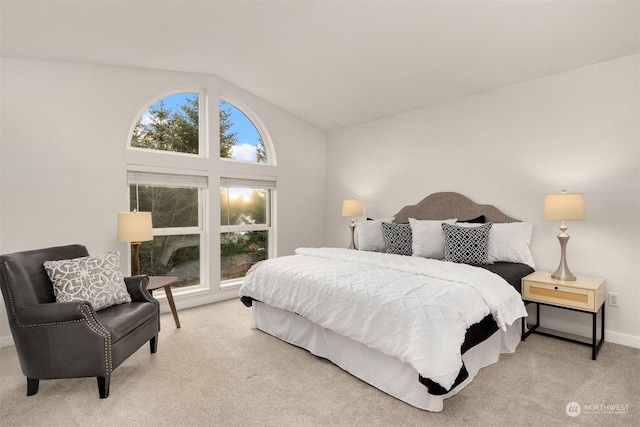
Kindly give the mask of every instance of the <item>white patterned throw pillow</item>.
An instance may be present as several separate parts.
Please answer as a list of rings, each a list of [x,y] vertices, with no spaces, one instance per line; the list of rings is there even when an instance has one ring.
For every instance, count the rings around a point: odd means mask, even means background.
[[[447,224],[443,222],[442,227],[444,232],[445,248],[445,261],[475,265],[482,265],[488,263],[487,255],[488,251],[489,234],[493,223],[489,223],[476,227],[466,227]]]
[[[120,268],[120,253],[115,250],[108,253],[72,259],[52,261],[46,261],[43,265],[54,287],[54,293],[57,302],[88,301],[96,311],[117,304],[132,301],[128,292]]]

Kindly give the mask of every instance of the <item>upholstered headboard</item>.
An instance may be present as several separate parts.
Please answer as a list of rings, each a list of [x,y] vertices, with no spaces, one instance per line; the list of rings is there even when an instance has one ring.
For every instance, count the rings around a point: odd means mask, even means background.
[[[409,218],[428,220],[442,220],[456,218],[460,221],[470,220],[484,214],[486,222],[502,223],[515,222],[519,222],[519,220],[509,217],[492,205],[477,204],[468,198],[458,193],[452,192],[441,192],[431,194],[415,205],[404,206],[395,216],[394,223],[407,223]]]

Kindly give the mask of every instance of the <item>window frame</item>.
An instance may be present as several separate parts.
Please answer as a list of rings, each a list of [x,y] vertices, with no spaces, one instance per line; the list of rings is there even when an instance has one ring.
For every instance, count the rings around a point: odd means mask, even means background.
[[[221,88],[211,84],[197,85],[167,85],[165,90],[157,91],[151,89],[153,97],[149,99],[133,118],[127,140],[125,142],[125,174],[132,171],[154,173],[202,176],[208,179],[208,186],[202,199],[205,209],[202,213],[203,238],[201,240],[201,269],[200,285],[174,289],[174,297],[188,306],[195,306],[207,302],[213,302],[235,296],[243,280],[221,283],[221,225],[219,199],[220,186],[216,185],[222,177],[237,177],[243,179],[254,179],[264,181],[276,181],[277,165],[275,148],[267,128],[254,110],[247,106],[255,104],[240,101],[248,95],[232,91],[222,95]],[[195,154],[149,149],[130,146],[134,129],[141,116],[154,103],[168,96],[180,93],[193,93],[199,95],[199,153]],[[267,163],[250,162],[219,157],[220,144],[219,133],[221,100],[229,103],[242,112],[252,122],[262,139],[267,157]],[[274,187],[270,192],[269,204],[270,226],[268,233],[268,257],[273,258],[277,256],[277,192]],[[187,234],[196,229],[185,228],[179,231],[175,229],[154,229],[155,235]],[[129,184],[123,192],[123,211],[129,207]],[[240,231],[250,231],[251,225],[244,225],[245,229]],[[131,252],[131,245],[127,245],[127,252]],[[164,297],[160,292],[159,299],[163,301]]]
[[[209,205],[208,200],[209,185],[207,176],[193,173],[197,171],[152,171],[128,168],[127,173],[127,186],[130,192],[132,186],[147,186],[178,188],[196,188],[198,197],[198,226],[188,226],[153,228],[152,233],[154,237],[193,235],[199,235],[199,284],[175,289],[180,293],[209,288],[209,266],[207,262],[209,242],[207,222]],[[129,201],[131,196],[129,192]]]
[[[266,219],[265,224],[255,224],[223,225],[220,217],[219,230],[220,237],[223,233],[234,233],[258,231],[267,231],[268,244],[267,245],[267,259],[275,257],[275,229],[273,219],[275,215],[274,208],[275,193],[277,190],[277,181],[272,177],[262,177],[257,179],[247,178],[234,178],[223,175],[220,179],[220,191],[223,188],[243,188],[266,189]],[[219,280],[221,289],[226,289],[241,285],[244,279],[244,277],[224,280],[219,276]],[[220,256],[220,276],[222,272],[222,256]],[[219,248],[222,243],[220,238],[219,244]]]

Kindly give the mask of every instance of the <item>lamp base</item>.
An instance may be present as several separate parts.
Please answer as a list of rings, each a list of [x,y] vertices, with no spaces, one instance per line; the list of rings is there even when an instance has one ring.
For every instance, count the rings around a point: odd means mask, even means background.
[[[569,270],[566,259],[566,249],[567,243],[570,237],[564,231],[559,235],[557,236],[560,243],[561,249],[561,258],[559,266],[555,272],[550,275],[554,279],[564,281],[576,281],[576,276]]]
[[[348,249],[356,250],[358,249],[355,243],[354,234],[356,226],[356,223],[354,219],[352,219],[350,224],[349,226],[351,230],[351,241],[350,245]]]
[[[565,268],[564,270],[561,265],[554,273],[550,274],[552,278],[556,280],[565,281],[575,281],[577,280],[576,276],[566,269],[566,265]]]
[[[139,252],[139,248],[141,244],[141,242],[132,242],[132,244],[134,251],[133,263],[132,274],[133,276],[137,276],[140,275],[140,267]]]

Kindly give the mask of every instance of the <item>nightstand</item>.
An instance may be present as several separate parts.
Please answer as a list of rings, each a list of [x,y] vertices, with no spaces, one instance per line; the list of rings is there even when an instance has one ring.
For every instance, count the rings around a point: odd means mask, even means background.
[[[522,338],[523,342],[530,334],[535,333],[576,343],[592,347],[592,359],[596,360],[597,355],[604,341],[605,319],[605,307],[604,303],[606,290],[604,278],[578,276],[576,281],[562,281],[551,278],[551,273],[539,271],[522,278],[522,297],[525,304],[536,303],[536,322],[525,334],[526,318],[522,318]],[[589,313],[592,315],[592,336],[591,343],[576,340],[536,330],[540,325],[540,305],[552,306],[564,309]],[[601,336],[599,342],[596,342],[597,316],[601,311]]]

